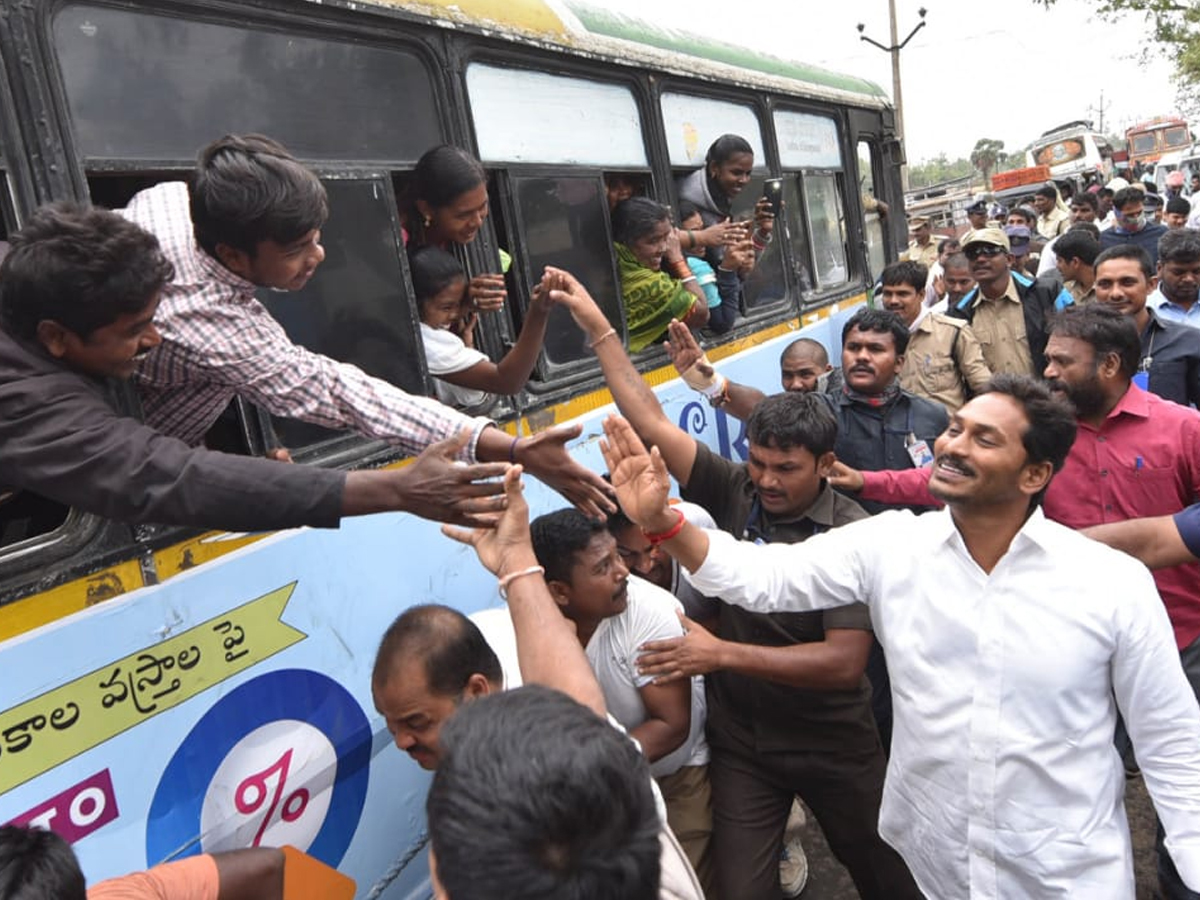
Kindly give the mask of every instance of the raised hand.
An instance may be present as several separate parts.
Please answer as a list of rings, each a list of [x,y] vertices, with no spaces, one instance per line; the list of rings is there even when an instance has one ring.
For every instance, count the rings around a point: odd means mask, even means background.
[[[473,547],[482,565],[492,573],[498,575],[528,565],[528,561],[533,555],[529,526],[528,506],[523,495],[523,486],[521,482],[522,467],[512,466],[503,478],[503,490],[507,505],[492,528],[478,528],[467,530],[444,525],[441,531],[448,537]]]
[[[771,203],[766,197],[762,197],[756,202],[754,213],[754,218],[757,231],[765,238],[771,234],[774,226],[775,217],[771,210]]]
[[[668,502],[670,485],[669,474],[656,446],[649,453],[627,420],[618,416],[609,416],[603,424],[606,439],[601,441],[601,449],[622,511],[634,522],[648,532],[659,533],[667,531],[676,523],[678,514],[671,510]]]
[[[835,461],[826,480],[831,486],[855,493],[861,491],[864,485],[864,480],[862,472],[840,461]]]
[[[377,509],[396,509],[410,512],[425,518],[475,527],[495,527],[498,512],[504,509],[503,485],[496,479],[509,469],[509,463],[490,463],[462,464],[455,459],[470,440],[471,430],[465,429],[456,436],[431,444],[409,465],[400,469],[381,472],[350,473],[350,475],[384,476],[393,496]]]
[[[560,493],[584,514],[596,518],[603,518],[617,507],[610,498],[612,489],[599,475],[576,462],[567,452],[566,444],[582,433],[582,423],[568,426],[559,426],[520,440],[515,451],[516,458],[528,472]]]
[[[710,379],[714,371],[691,331],[685,324],[673,319],[668,327],[668,341],[664,343],[664,348],[670,357],[675,368],[682,375],[699,364],[698,374]]]

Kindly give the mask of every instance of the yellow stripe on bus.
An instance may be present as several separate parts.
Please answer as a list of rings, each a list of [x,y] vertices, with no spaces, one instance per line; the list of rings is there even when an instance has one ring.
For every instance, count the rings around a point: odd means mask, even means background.
[[[129,560],[51,589],[0,607],[0,642],[19,635],[143,586],[141,567],[137,560]]]
[[[402,2],[398,0],[372,0],[380,5],[400,7],[433,17],[475,24],[490,23],[508,29],[515,29],[542,36],[566,38],[570,33],[565,23],[549,6],[537,0],[526,0],[520,3],[513,3],[508,0],[418,0],[414,2]]]

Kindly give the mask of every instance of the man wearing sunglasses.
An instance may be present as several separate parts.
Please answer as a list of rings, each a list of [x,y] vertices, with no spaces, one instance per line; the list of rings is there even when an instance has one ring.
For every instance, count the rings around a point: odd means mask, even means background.
[[[1048,322],[1053,312],[1072,304],[1072,296],[1056,283],[1044,283],[1012,270],[1013,258],[1008,236],[1000,228],[986,228],[967,231],[962,240],[963,250],[977,284],[976,288],[947,309],[947,315],[967,320],[979,340],[985,361],[994,374],[1005,373],[1038,376],[1044,369]]]
[[[1136,187],[1128,187],[1117,191],[1113,199],[1114,223],[1112,227],[1102,232],[1101,239],[1102,250],[1122,244],[1134,244],[1146,250],[1150,255],[1154,265],[1158,264],[1158,241],[1168,230],[1166,226],[1153,220],[1146,214],[1146,200],[1144,192]]]

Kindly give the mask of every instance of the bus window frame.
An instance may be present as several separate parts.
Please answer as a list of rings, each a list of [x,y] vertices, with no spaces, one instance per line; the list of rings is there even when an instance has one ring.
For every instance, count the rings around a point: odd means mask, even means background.
[[[682,169],[671,164],[662,107],[662,94],[672,93],[736,104],[750,109],[759,125],[759,139],[765,158],[760,177],[752,177],[752,183],[760,185],[762,179],[774,177],[781,172],[772,112],[773,106],[766,94],[749,91],[743,88],[704,84],[677,78],[665,78],[655,81],[653,97],[659,144],[657,150],[670,179],[669,187],[673,210],[677,210],[679,202],[678,185],[681,177],[691,173],[695,168]],[[736,326],[725,334],[710,336],[714,343],[728,342],[747,332],[757,330],[773,323],[795,317],[805,304],[791,271],[793,263],[790,256],[790,247],[782,247],[781,253],[785,291],[783,298],[773,302],[757,304],[748,308],[743,300]]]

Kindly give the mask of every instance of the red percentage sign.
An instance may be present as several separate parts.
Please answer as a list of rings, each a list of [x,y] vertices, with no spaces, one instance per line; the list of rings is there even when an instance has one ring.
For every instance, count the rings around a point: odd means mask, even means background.
[[[304,813],[310,798],[309,791],[303,787],[283,797],[293,752],[290,748],[269,767],[244,779],[236,788],[234,799],[238,813],[249,816],[260,810],[267,801],[269,793],[268,780],[274,775],[279,775],[268,808],[251,846],[258,847],[265,832],[269,826],[281,800],[280,819],[285,822],[294,822]]]

